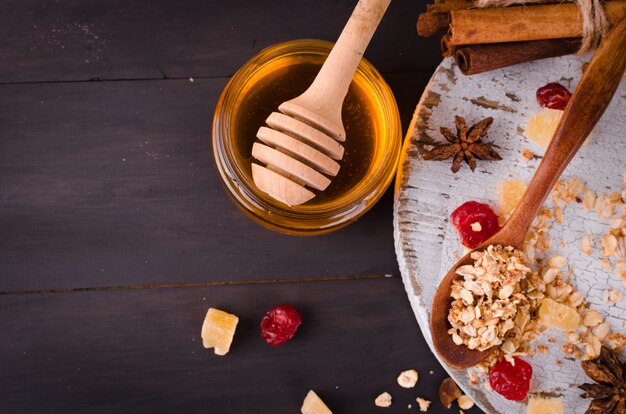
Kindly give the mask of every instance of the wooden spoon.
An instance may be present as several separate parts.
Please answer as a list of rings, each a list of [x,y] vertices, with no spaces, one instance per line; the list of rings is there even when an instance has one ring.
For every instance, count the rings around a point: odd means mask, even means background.
[[[474,250],[484,250],[490,245],[512,246],[521,250],[531,224],[557,180],[598,121],[609,104],[622,78],[626,65],[626,19],[623,19],[605,38],[597,50],[563,113],[561,120],[538,168],[517,207],[500,231]],[[448,332],[450,326],[447,319],[451,301],[451,284],[456,277],[456,269],[461,266],[473,263],[470,252],[458,261],[445,276],[439,285],[432,303],[430,322],[431,332],[434,348],[441,359],[450,366],[457,369],[466,369],[479,363],[490,354],[490,350],[483,351],[471,350],[464,345],[456,345]]]
[[[345,141],[346,136],[342,121],[342,106],[352,79],[364,52],[391,0],[360,0],[312,85],[301,95],[280,105],[279,112],[272,113],[266,121],[269,127],[261,127],[256,135],[260,141],[253,144],[252,154],[262,165],[252,164],[252,175],[256,186],[274,198],[288,205],[300,205],[310,200],[316,195],[306,187],[324,191],[332,181],[326,176],[336,176],[340,167],[336,160],[341,160],[345,150],[338,141]]]

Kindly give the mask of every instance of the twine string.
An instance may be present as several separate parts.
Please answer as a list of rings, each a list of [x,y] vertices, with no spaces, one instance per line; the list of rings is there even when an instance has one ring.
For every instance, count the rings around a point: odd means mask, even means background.
[[[580,48],[578,54],[584,53],[591,49],[595,48],[608,30],[609,26],[601,0],[575,0],[580,12],[582,23],[582,39]],[[545,0],[476,0],[475,5],[480,8],[497,7],[504,7],[514,5],[545,3]]]

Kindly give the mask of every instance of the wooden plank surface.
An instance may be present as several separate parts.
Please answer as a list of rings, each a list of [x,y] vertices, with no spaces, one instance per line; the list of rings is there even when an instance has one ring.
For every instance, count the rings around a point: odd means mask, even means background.
[[[128,290],[121,292],[78,292],[41,295],[0,295],[0,364],[0,411],[15,413],[101,413],[122,412],[145,413],[297,413],[307,391],[314,388],[337,413],[361,413],[378,412],[372,398],[386,390],[395,398],[389,413],[417,412],[415,397],[423,396],[433,401],[431,413],[443,412],[435,391],[444,374],[428,350],[414,320],[399,277],[371,280],[189,288]],[[240,322],[231,351],[226,357],[219,357],[202,347],[199,333],[206,311],[211,305],[238,314]],[[294,304],[303,314],[303,324],[294,339],[281,347],[272,348],[261,339],[258,328],[262,315],[271,307],[286,302]],[[402,370],[419,366],[420,379],[415,389],[405,390],[396,385],[396,376]],[[410,402],[414,409],[406,410]]]
[[[193,82],[187,80],[60,83],[0,86],[0,194],[0,275],[0,291],[169,283],[179,283],[379,274],[397,274],[397,266],[393,249],[390,193],[357,223],[343,230],[322,237],[296,238],[270,232],[245,217],[228,198],[217,177],[210,147],[210,129],[213,106],[227,79],[206,79]],[[416,74],[389,75],[391,85],[396,87],[403,116],[406,120],[429,76]]]
[[[260,1],[232,0],[184,1],[158,0],[66,0],[57,2],[42,0],[4,0],[0,20],[0,82],[28,82],[103,79],[149,79],[230,76],[247,60],[263,48],[281,41],[302,38],[319,38],[334,41],[354,7],[355,1],[314,0]],[[417,38],[415,25],[418,13],[425,5],[411,0],[398,0],[391,4],[365,56],[384,72],[433,71],[439,61],[437,40]]]
[[[244,1],[88,0],[7,0],[0,14],[0,276],[0,412],[18,413],[297,413],[308,388],[316,389],[336,413],[417,412],[417,395],[433,400],[429,413],[447,412],[437,402],[436,389],[444,373],[426,346],[411,312],[400,277],[382,278],[383,274],[398,274],[392,239],[391,191],[359,222],[330,235],[311,238],[286,237],[261,228],[240,213],[222,189],[213,166],[210,145],[211,115],[222,87],[241,64],[267,45],[299,37],[335,40],[356,1],[306,0],[271,2]],[[425,4],[408,0],[393,1],[365,56],[384,74],[396,96],[405,129],[429,76],[440,60],[437,39],[419,39],[415,34],[416,17]],[[231,355],[221,359],[201,347],[199,332],[207,307],[217,305],[242,317]],[[280,348],[269,348],[258,335],[258,322],[267,309],[282,302],[291,302],[303,312],[304,324],[294,341]],[[422,376],[415,390],[402,390],[395,382],[399,370],[416,367]],[[391,410],[376,409],[372,399],[383,390],[395,396]],[[197,284],[206,286],[167,288],[163,285]],[[51,290],[65,293],[23,293]]]

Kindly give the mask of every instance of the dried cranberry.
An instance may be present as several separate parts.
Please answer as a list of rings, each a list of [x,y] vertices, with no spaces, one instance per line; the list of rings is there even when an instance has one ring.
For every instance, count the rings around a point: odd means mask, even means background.
[[[278,346],[288,341],[294,336],[301,323],[301,315],[292,305],[286,304],[285,305],[277,306],[268,311],[261,322],[261,335],[267,343],[273,346]]]
[[[463,245],[469,248],[475,248],[484,242],[496,233],[499,229],[498,219],[495,213],[488,205],[474,201],[467,201],[452,212],[451,217],[452,223],[459,233]]]
[[[508,400],[521,401],[525,400],[529,392],[532,375],[532,368],[530,364],[516,357],[513,357],[515,365],[504,359],[497,362],[491,369],[489,376],[490,385],[493,389]]]
[[[564,110],[568,103],[571,95],[567,88],[558,83],[554,82],[537,89],[536,94],[537,100],[540,106],[552,109]]]

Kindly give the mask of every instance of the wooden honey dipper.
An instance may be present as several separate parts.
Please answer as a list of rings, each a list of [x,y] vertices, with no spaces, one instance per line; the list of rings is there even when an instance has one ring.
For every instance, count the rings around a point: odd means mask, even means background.
[[[343,158],[344,148],[339,142],[345,141],[346,135],[342,120],[342,106],[352,80],[362,56],[391,0],[360,0],[330,53],[310,87],[301,95],[280,105],[277,112],[273,112],[266,120],[267,125],[259,128],[257,138],[262,142],[254,142],[252,150],[253,157],[263,165],[252,163],[252,174],[255,185],[270,196],[290,206],[303,204],[316,196],[308,187],[321,191],[325,190],[331,182],[330,177],[336,176],[340,168],[338,161]]]

